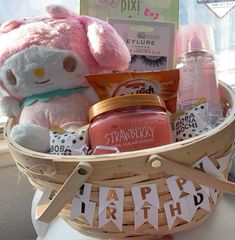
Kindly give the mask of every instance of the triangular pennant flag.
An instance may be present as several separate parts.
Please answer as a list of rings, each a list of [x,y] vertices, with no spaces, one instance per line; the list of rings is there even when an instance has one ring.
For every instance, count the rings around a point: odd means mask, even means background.
[[[176,176],[174,176],[167,178],[166,181],[168,188],[172,197],[173,201],[177,202],[183,192],[192,194],[196,194],[196,190],[192,181],[187,180],[182,178],[180,178]]]
[[[233,9],[235,5],[235,2],[233,0],[227,1],[218,1],[218,0],[213,3],[207,3],[206,5],[216,16],[220,18],[224,17],[227,13]],[[208,2],[207,0],[206,2]]]
[[[90,201],[91,192],[92,188],[92,184],[86,183],[84,183],[81,187],[79,191],[74,197],[72,202],[72,206],[70,214],[71,219],[73,219],[77,217],[84,216],[87,222],[91,225],[92,225],[94,218],[96,203]]]
[[[141,209],[137,212],[135,211],[134,219],[135,221],[135,230],[136,230],[140,227],[145,223],[147,222],[157,230],[158,228],[158,208],[155,207],[147,204],[144,204]]]
[[[146,203],[158,209],[160,204],[159,203],[159,199],[157,191],[157,185],[155,184],[149,184],[147,185],[143,185],[135,186],[131,188],[133,199],[136,213],[137,212],[142,208],[142,206]]]
[[[122,231],[123,215],[123,209],[124,193],[124,189],[122,188],[114,188],[100,187],[99,192],[99,228],[103,227],[105,225],[110,222],[111,222],[120,230],[118,231]]]
[[[207,193],[202,190],[198,190],[195,195],[189,194],[189,195],[185,197],[188,206],[188,210],[190,214],[191,219],[192,219],[197,210],[197,209],[201,208],[209,212],[210,211],[210,207],[209,198],[207,194]]]
[[[205,156],[203,157],[194,164],[193,165],[194,168],[197,168],[201,170],[205,171],[205,172],[215,176],[222,177],[224,177],[222,173],[220,172],[209,158],[208,156]]]
[[[189,212],[188,209],[187,202],[185,197],[183,197],[176,202],[172,201],[165,202],[164,205],[165,212],[168,225],[169,231],[174,225],[174,223],[177,217],[178,217],[188,222],[192,221],[191,220],[191,217]]]
[[[220,173],[223,173],[229,165],[229,161],[231,160],[231,157],[233,153],[230,153],[225,156],[217,159],[218,162],[220,166],[218,170],[219,170]]]
[[[73,198],[71,211],[70,215],[71,219],[78,218],[76,217],[84,216],[89,225],[92,225],[93,223],[95,213],[96,203],[92,202],[84,202],[76,196],[76,197]]]
[[[200,185],[201,189],[206,193],[208,197],[211,197],[214,203],[215,205],[216,203],[218,198],[219,192],[219,191],[212,188],[210,188],[206,186]]]

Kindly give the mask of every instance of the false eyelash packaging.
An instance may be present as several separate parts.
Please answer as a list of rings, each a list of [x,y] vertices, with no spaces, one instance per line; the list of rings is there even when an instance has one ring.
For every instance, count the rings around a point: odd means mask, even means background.
[[[173,56],[175,41],[175,37],[176,27],[175,23],[171,22],[156,22],[144,20],[124,19],[108,18],[108,22],[112,25],[123,39],[128,47],[130,51],[131,55],[131,61],[129,66],[129,70],[134,71],[151,71],[171,69],[173,68],[174,61],[173,60],[174,56]]]

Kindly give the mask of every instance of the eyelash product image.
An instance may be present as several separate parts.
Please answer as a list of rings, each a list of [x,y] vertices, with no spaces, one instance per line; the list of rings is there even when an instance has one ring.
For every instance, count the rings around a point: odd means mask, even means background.
[[[157,68],[158,70],[162,70],[166,69],[167,63],[167,57],[165,56],[151,56],[139,55],[132,55],[129,69],[130,69],[134,71],[150,71],[154,69],[152,68]]]
[[[123,39],[130,51],[131,55],[131,61],[129,65],[129,70],[134,71],[150,71],[165,70],[174,68],[174,55],[175,35],[176,27],[175,23],[171,22],[156,22],[144,20],[124,19],[108,18],[108,22],[112,25]]]

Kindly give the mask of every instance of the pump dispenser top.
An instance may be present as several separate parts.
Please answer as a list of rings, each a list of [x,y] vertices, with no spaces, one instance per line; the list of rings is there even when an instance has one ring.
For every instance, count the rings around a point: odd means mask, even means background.
[[[197,51],[201,51],[203,48],[203,43],[202,41],[198,36],[196,32],[194,32],[193,35],[189,41],[188,39],[188,52],[190,51],[192,52]]]
[[[176,44],[176,57],[179,58],[183,56],[188,53],[200,51],[208,52],[214,54],[215,50],[213,35],[213,31],[212,30],[208,25],[200,24],[189,24],[179,28],[177,35]]]

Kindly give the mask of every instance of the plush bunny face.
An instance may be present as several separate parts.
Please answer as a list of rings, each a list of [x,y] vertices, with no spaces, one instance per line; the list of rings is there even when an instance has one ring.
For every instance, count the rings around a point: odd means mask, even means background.
[[[33,95],[51,91],[63,88],[73,88],[81,86],[85,82],[84,75],[90,72],[84,62],[78,54],[68,50],[61,50],[36,46],[32,46],[15,54],[5,61],[0,71],[0,78],[8,92],[10,92],[14,97],[23,98]]]
[[[84,74],[104,71],[109,70],[117,71],[127,69],[130,59],[130,54],[127,47],[121,38],[113,28],[106,22],[93,18],[85,16],[76,16],[62,8],[51,6],[47,10],[51,17],[31,19],[16,20],[5,23],[1,26],[0,43],[0,84],[7,90],[9,94],[15,97],[22,98],[32,95],[51,91],[62,88],[78,87],[84,80]]]

